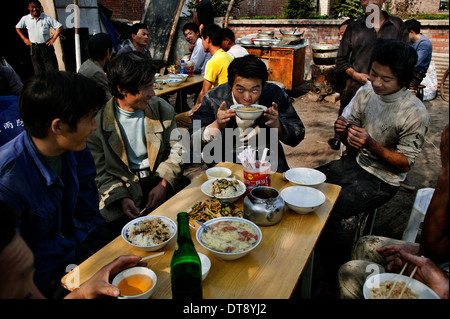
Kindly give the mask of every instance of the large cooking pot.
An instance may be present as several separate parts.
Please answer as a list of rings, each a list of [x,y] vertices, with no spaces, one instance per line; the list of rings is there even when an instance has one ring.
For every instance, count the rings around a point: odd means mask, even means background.
[[[315,44],[311,45],[311,48],[313,52],[313,60],[316,65],[331,65],[335,64],[335,62],[337,55],[337,51],[339,47],[339,44],[335,44],[319,43],[320,44]]]
[[[257,34],[257,38],[260,39],[273,39],[274,37],[274,31],[265,31],[259,30]]]
[[[294,29],[294,31],[284,31],[280,29],[279,31],[282,35],[282,39],[281,40],[280,45],[294,45],[299,44],[303,42],[302,36],[304,32],[305,31],[297,31],[297,29]]]

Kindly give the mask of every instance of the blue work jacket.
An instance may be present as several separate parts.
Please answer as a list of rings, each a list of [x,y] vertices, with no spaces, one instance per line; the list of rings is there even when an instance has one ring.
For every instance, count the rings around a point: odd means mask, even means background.
[[[39,288],[43,288],[49,281],[52,274],[59,271],[75,261],[76,248],[96,226],[104,222],[99,212],[99,199],[95,179],[96,170],[93,158],[87,147],[84,151],[75,152],[67,151],[61,155],[62,168],[60,177],[44,162],[35,147],[30,137],[25,131],[14,139],[0,148],[0,200],[6,202],[16,210],[19,220],[18,231],[33,252],[35,260],[35,282]]]

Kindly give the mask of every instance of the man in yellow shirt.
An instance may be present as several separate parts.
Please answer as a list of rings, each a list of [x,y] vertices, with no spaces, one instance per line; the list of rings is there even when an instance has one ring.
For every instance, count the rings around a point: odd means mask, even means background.
[[[206,68],[203,85],[202,89],[198,96],[196,103],[189,113],[189,117],[200,107],[202,99],[205,93],[212,88],[224,83],[228,82],[228,65],[232,62],[233,58],[221,48],[223,37],[223,32],[221,27],[215,24],[211,24],[204,27],[201,34],[202,42],[205,52],[209,52],[212,57],[208,62]]]
[[[228,66],[233,61],[233,57],[226,52],[221,48],[223,39],[223,31],[221,27],[215,24],[211,24],[204,27],[201,34],[203,48],[205,52],[209,52],[212,56],[206,65],[203,84],[194,106],[188,112],[184,112],[176,115],[176,122],[178,127],[188,128],[192,122],[191,118],[193,114],[201,105],[204,94],[212,88],[228,82]]]

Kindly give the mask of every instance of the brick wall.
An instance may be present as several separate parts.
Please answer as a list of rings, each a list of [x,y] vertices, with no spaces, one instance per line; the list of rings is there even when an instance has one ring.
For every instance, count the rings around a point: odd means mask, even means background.
[[[284,31],[288,30],[291,31],[297,28],[301,31],[305,31],[303,36],[309,44],[316,43],[339,43],[337,34],[337,30],[342,20],[317,20],[313,19],[291,20],[282,19],[278,20],[273,20],[230,20],[228,26],[235,32],[236,38],[246,35],[256,33],[260,30],[270,30],[276,31],[274,36],[281,39],[280,29]],[[429,38],[433,45],[433,53],[444,54],[449,54],[449,20],[421,20],[422,27],[421,32]],[[309,73],[309,65],[312,64],[312,52],[309,46],[306,51],[305,68],[305,79],[308,79]]]
[[[132,21],[141,21],[144,11],[145,4],[145,0],[98,0],[98,3],[102,5],[113,12],[112,15],[112,19],[126,19]]]
[[[247,17],[264,16],[269,17],[271,16],[282,17],[284,12],[282,6],[288,2],[288,0],[280,0],[276,1],[270,0],[245,0],[240,3],[240,9],[237,10],[232,14],[237,17]]]

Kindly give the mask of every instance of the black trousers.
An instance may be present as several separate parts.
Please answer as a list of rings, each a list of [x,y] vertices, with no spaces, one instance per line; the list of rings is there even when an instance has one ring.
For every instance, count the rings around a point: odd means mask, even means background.
[[[54,46],[49,46],[44,43],[42,44],[33,44],[30,48],[30,53],[35,75],[51,70],[58,70],[58,64],[54,48]]]

